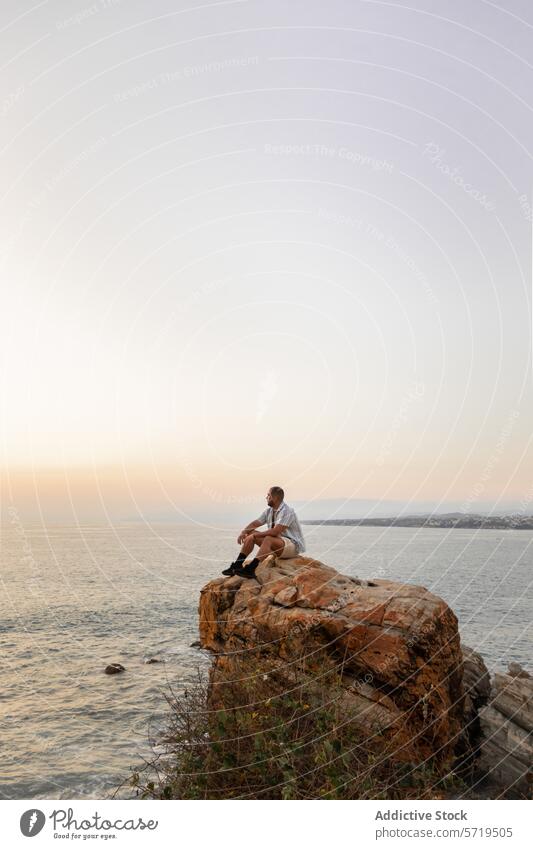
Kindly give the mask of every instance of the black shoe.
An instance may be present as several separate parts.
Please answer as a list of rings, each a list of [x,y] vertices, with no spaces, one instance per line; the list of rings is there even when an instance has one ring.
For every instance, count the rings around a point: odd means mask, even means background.
[[[255,573],[257,566],[257,564],[253,566],[240,567],[236,567],[233,574],[246,578],[255,578]]]
[[[237,567],[235,563],[232,563],[228,568],[222,571],[222,574],[228,576],[232,576],[236,574],[235,570]]]

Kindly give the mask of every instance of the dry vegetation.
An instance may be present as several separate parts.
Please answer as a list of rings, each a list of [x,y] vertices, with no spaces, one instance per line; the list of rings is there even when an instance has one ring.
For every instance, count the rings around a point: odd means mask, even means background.
[[[312,671],[303,659],[297,664],[280,666],[267,659],[246,654],[239,665],[239,678],[225,681],[218,676],[216,685],[210,685],[207,676],[199,671],[197,681],[181,693],[165,694],[170,710],[167,730],[159,742],[163,751],[127,779],[138,798],[169,799],[432,799],[468,797],[467,787],[457,776],[439,773],[432,763],[417,764],[392,762],[385,737],[373,736],[371,752],[365,735],[347,713],[340,670],[314,660]]]

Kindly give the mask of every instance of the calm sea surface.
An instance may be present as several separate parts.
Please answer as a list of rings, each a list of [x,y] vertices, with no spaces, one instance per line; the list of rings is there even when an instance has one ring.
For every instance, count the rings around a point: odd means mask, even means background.
[[[13,525],[2,530],[1,546],[0,645],[1,666],[0,707],[0,798],[104,798],[151,752],[149,741],[164,721],[168,684],[177,690],[193,677],[198,665],[207,666],[205,653],[189,646],[197,637],[197,608],[200,588],[230,562],[236,554],[235,531],[163,524],[84,528],[57,526],[47,530]],[[490,670],[505,668],[509,660],[517,660],[531,670],[533,531],[516,531],[304,526],[308,554],[353,576],[384,578],[423,585],[449,603],[459,618],[462,640],[482,653]],[[106,664],[120,661],[127,672],[112,677],[103,673]],[[145,664],[145,659],[159,656],[165,663]]]

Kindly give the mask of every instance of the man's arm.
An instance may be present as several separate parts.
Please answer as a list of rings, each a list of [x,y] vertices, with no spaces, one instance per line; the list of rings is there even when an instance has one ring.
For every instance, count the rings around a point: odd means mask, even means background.
[[[280,524],[276,524],[273,528],[270,528],[263,532],[258,533],[257,536],[261,538],[272,535],[276,536],[280,536],[285,531],[288,526]]]
[[[264,524],[264,522],[262,522],[258,519],[249,524],[242,532],[243,534],[247,533]]]
[[[257,519],[249,524],[246,528],[242,530],[237,539],[238,544],[242,544],[243,540],[251,531],[264,524],[264,521],[261,521],[261,519]]]

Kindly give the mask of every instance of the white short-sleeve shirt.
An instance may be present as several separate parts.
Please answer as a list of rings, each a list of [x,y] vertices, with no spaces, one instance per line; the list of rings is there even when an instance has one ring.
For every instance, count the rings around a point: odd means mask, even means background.
[[[275,512],[272,507],[267,507],[257,519],[262,525],[266,523],[270,529],[277,524],[281,524],[287,526],[280,536],[290,539],[295,544],[298,554],[306,550],[303,534],[299,521],[293,508],[292,508],[283,501]]]

